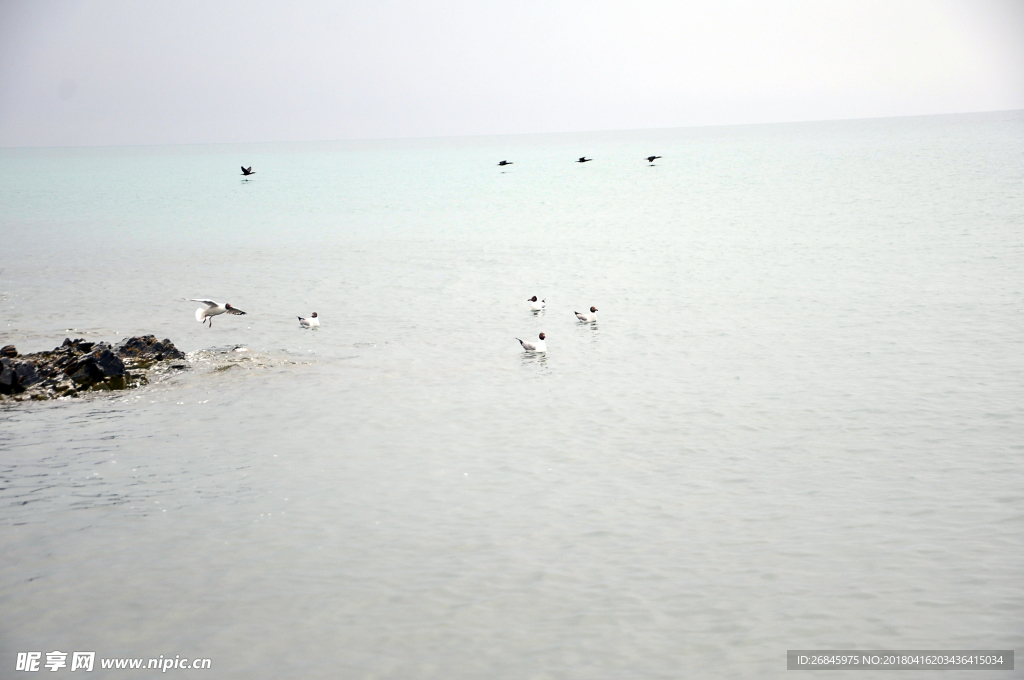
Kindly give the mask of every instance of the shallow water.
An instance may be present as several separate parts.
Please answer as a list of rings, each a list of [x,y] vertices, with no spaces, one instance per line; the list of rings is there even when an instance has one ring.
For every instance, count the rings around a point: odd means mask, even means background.
[[[0,329],[22,353],[54,348],[67,336],[109,340],[151,332],[190,352],[193,369],[166,374],[141,390],[61,402],[0,406],[0,663],[11,664],[17,651],[92,650],[100,657],[207,657],[217,677],[479,678],[776,677],[784,675],[786,649],[1022,648],[1024,360],[1024,167],[1024,112],[922,118],[568,135],[303,144],[0,150]],[[211,297],[247,311],[200,328],[187,297]],[[524,356],[516,339],[547,333],[547,355]],[[301,331],[294,317],[316,311],[323,321],[319,331]],[[572,311],[598,306],[598,322],[579,325]],[[546,297],[547,310],[532,315],[527,297]],[[240,163],[258,171],[243,183]]]

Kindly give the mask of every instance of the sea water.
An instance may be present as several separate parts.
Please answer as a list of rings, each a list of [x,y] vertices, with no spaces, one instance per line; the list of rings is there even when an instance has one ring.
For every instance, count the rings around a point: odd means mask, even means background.
[[[0,662],[5,678],[20,651],[90,651],[100,658],[209,658],[216,678],[760,678],[785,676],[786,649],[1024,649],[1024,111],[986,114],[755,126],[499,137],[277,144],[0,150],[0,340],[24,353],[52,349],[67,337],[109,341],[146,333],[168,338],[190,355],[189,370],[161,372],[145,388],[62,401],[0,405]],[[211,298],[248,312],[201,326],[185,298]],[[547,354],[525,355],[517,341],[547,333]],[[297,318],[317,311],[318,331],[300,330]],[[596,323],[580,324],[573,313],[598,307]],[[531,296],[547,299],[544,312],[530,313]]]

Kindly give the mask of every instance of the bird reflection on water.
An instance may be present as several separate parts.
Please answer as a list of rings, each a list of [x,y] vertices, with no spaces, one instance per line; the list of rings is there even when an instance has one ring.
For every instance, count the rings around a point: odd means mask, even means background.
[[[534,366],[542,368],[547,368],[547,353],[545,352],[538,353],[534,352],[526,352],[521,354],[522,362],[522,366]]]

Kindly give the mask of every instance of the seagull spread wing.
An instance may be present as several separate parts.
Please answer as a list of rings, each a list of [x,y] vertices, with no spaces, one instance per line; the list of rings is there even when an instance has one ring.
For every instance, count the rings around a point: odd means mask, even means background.
[[[188,299],[188,301],[194,301],[205,305],[209,308],[216,307],[220,304],[212,300],[206,299]]]
[[[229,313],[235,315],[243,315],[247,314],[245,312],[232,307],[233,308],[227,309],[228,314]]]

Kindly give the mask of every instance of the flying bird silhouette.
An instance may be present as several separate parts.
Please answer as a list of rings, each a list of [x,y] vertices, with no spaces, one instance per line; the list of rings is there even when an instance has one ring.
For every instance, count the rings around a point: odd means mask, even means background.
[[[245,176],[251,175],[256,173],[252,171],[252,166],[249,167],[249,168],[248,168],[243,167],[245,166],[241,167],[242,173]]]
[[[649,163],[653,164],[654,160],[662,158],[663,157],[657,156],[650,156],[646,159]]]
[[[514,163],[504,160],[500,162],[499,161],[498,166],[501,166],[510,165]]]
[[[584,163],[592,160],[594,159],[589,159],[585,157],[580,157],[578,161],[575,162],[582,163]]]

